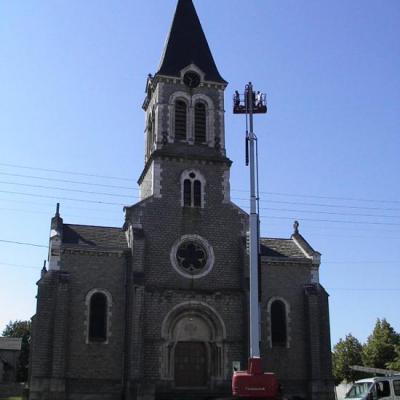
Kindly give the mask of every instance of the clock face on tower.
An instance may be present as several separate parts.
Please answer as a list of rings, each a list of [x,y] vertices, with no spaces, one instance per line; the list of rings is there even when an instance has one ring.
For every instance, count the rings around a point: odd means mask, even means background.
[[[193,71],[189,71],[184,74],[183,79],[184,84],[190,88],[196,88],[200,83],[200,75]]]

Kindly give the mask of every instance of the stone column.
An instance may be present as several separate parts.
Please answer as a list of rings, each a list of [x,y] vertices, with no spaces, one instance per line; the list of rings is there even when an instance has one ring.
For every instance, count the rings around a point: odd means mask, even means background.
[[[308,356],[309,360],[309,396],[310,400],[331,400],[334,398],[333,385],[333,381],[331,373],[331,356],[325,351],[328,342],[330,343],[329,321],[327,301],[327,292],[317,283],[305,286],[305,299],[308,335],[308,342],[309,352]]]
[[[53,338],[52,349],[52,370],[50,384],[50,390],[51,398],[55,400],[62,400],[66,398],[65,387],[65,379],[66,355],[68,348],[68,331],[67,327],[68,323],[68,288],[69,274],[61,271],[58,274],[58,281],[56,291],[54,318]]]

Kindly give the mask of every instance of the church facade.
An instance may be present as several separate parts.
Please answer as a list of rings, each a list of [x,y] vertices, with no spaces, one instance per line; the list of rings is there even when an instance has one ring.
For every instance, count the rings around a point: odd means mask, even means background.
[[[229,398],[232,372],[235,368],[246,369],[248,352],[248,258],[246,247],[248,215],[231,201],[229,175],[231,161],[226,155],[224,119],[224,92],[228,84],[220,75],[191,0],[179,0],[158,72],[148,77],[143,108],[146,114],[145,164],[139,182],[141,201],[125,208],[125,222],[121,228],[65,224],[58,209],[51,223],[48,270],[44,268],[38,282],[37,311],[34,317],[30,374],[30,400],[115,400],[120,399],[149,400]],[[311,247],[299,232],[297,223],[293,234],[287,239],[261,238],[260,271],[261,354],[265,370],[276,372],[286,396],[315,400],[334,399],[331,370],[328,295],[319,282],[320,254]]]

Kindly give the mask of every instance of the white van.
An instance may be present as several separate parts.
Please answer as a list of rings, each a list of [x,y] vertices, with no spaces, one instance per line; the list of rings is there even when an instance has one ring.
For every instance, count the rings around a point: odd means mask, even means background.
[[[355,382],[347,393],[345,399],[374,400],[400,400],[400,375],[393,376],[381,377],[376,377],[359,380]]]

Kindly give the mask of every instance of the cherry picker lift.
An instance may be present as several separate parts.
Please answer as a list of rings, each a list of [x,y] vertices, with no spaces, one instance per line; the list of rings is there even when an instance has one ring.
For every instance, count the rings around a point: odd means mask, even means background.
[[[234,372],[232,380],[232,392],[234,397],[247,400],[254,399],[277,400],[281,398],[280,387],[275,373],[263,373],[259,344],[260,339],[259,330],[259,293],[258,279],[259,257],[259,217],[258,213],[259,209],[258,203],[259,199],[258,192],[258,160],[256,148],[257,138],[253,131],[253,114],[265,114],[267,111],[266,99],[265,95],[259,92],[255,93],[251,82],[246,85],[244,95],[240,95],[238,91],[235,92],[233,100],[233,114],[246,114],[246,165],[250,165],[250,213],[249,224],[250,228],[249,237],[250,273],[250,292],[249,296],[250,310],[249,314],[250,324],[250,352],[247,371],[238,371]]]

